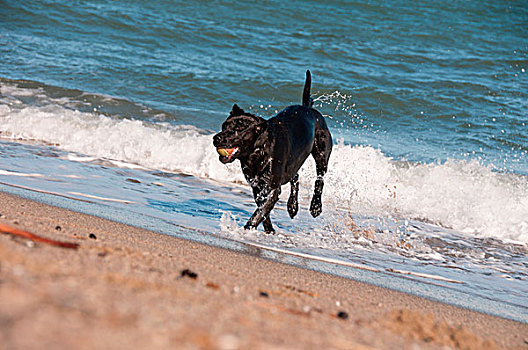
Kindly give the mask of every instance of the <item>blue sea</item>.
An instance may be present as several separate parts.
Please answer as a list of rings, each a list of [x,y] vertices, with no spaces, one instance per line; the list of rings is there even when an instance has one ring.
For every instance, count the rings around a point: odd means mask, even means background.
[[[528,3],[524,1],[276,1],[243,2],[239,1],[5,1],[0,1],[0,190],[179,237],[236,250],[398,290],[528,323]],[[234,104],[268,119],[290,104],[300,104],[305,70],[311,69],[313,105],[325,115],[335,142],[323,195],[323,214],[315,220],[307,212],[316,176],[313,159],[307,160],[300,173],[300,215],[290,221],[285,204],[290,190],[285,187],[272,216],[278,232],[274,236],[241,228],[256,207],[238,163],[221,165],[211,141]]]

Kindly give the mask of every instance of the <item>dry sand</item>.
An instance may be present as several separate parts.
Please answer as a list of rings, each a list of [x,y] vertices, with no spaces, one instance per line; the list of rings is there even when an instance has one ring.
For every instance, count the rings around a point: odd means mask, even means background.
[[[42,204],[0,192],[0,223],[56,240],[79,243],[79,249],[67,249],[6,234],[0,234],[0,349],[371,349],[428,349],[447,348],[478,349],[483,348],[528,349],[528,325],[455,307],[394,291],[366,284],[271,261],[246,254],[199,244]]]

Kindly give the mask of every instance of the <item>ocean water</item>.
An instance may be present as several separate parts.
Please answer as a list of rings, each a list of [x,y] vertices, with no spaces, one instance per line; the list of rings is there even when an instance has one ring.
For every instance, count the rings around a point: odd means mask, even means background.
[[[78,2],[60,1],[2,1],[0,8],[0,190],[166,233],[344,276],[528,323],[528,3],[524,1],[385,2],[379,1],[304,1],[247,3],[236,1],[192,2],[160,1],[151,3],[103,1]],[[272,215],[277,235],[241,229],[256,207],[237,162],[227,166],[220,163],[211,140],[234,103],[267,119],[288,105],[300,103],[305,69],[312,71],[312,94],[316,108],[325,115],[335,141],[323,195],[323,214],[315,220],[307,212],[316,175],[311,158],[300,171],[300,215],[290,221],[285,206],[289,191],[286,187]]]

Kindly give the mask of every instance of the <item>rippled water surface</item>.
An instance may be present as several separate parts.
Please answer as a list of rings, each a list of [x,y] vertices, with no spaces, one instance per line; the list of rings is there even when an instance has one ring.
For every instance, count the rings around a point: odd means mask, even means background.
[[[90,1],[81,2],[59,1],[2,1],[0,26],[0,189],[169,234],[236,249],[258,249],[258,254],[527,322],[528,304],[528,5],[522,1],[428,3],[422,0],[399,3],[375,2],[307,1],[242,3],[237,1],[195,2]],[[218,160],[211,141],[234,102],[267,119],[289,104],[300,103],[305,69],[312,71],[312,92],[316,108],[325,114],[335,141],[326,181],[323,216],[313,220],[307,210],[316,175],[311,158],[301,170],[300,215],[291,221],[285,211],[286,187],[272,217],[279,231],[273,236],[240,228],[256,207],[237,163],[225,167]]]

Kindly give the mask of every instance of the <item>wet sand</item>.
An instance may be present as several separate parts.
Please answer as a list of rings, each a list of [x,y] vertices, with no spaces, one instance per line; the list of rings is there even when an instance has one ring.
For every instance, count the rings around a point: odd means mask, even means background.
[[[49,239],[80,244],[77,249],[62,247],[9,234],[0,234],[0,349],[167,349],[393,349],[397,348],[528,349],[528,325],[440,303],[379,287],[264,259],[257,256],[204,245],[39,203],[0,192],[0,224],[30,232]]]

